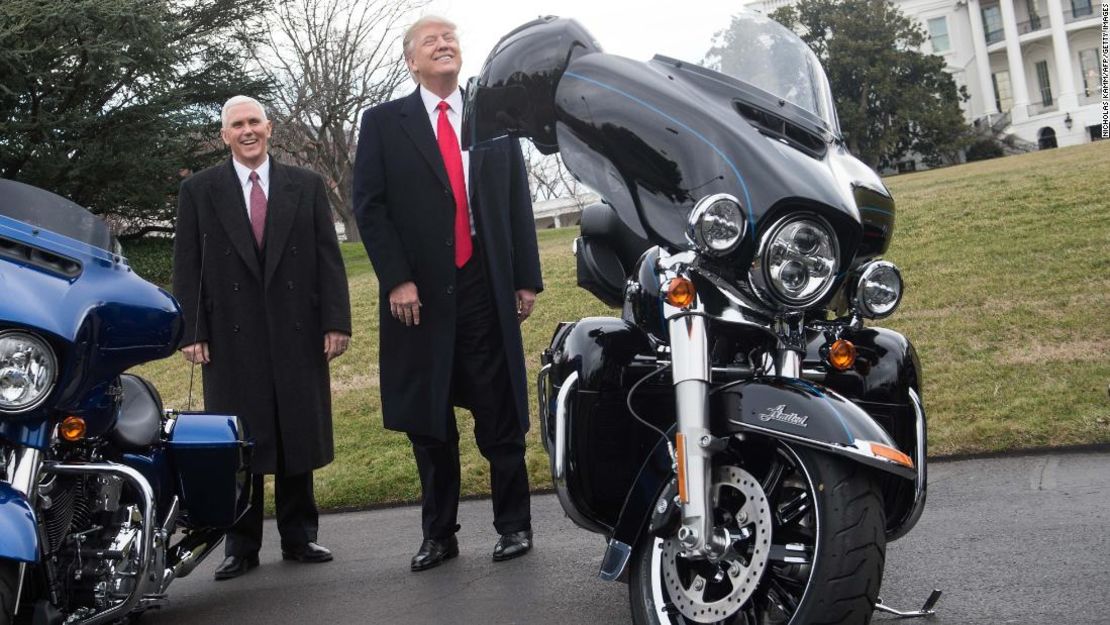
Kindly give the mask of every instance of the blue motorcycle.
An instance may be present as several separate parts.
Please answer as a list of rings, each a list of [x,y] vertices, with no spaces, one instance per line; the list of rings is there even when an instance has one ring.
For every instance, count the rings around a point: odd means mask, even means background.
[[[184,327],[178,303],[166,292],[142,279],[129,267],[104,221],[70,201],[28,185],[0,179],[0,625],[17,623],[90,625],[120,621],[161,603],[172,580],[187,575],[220,541],[249,502],[248,447],[236,416],[165,411],[156,389],[142,378],[125,373],[130,367],[173,355]]]

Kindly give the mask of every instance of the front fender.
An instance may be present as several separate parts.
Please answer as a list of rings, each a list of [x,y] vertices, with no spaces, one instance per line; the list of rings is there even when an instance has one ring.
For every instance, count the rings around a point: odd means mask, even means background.
[[[5,482],[0,482],[0,558],[24,562],[34,562],[38,560],[39,551],[36,519],[32,508],[24,495]]]
[[[734,433],[753,432],[812,447],[909,479],[916,479],[917,472],[910,457],[905,458],[908,464],[901,464],[890,457],[888,450],[901,451],[887,432],[865,411],[835,391],[800,379],[767,377],[744,381],[718,389],[711,397],[711,409],[714,431]]]

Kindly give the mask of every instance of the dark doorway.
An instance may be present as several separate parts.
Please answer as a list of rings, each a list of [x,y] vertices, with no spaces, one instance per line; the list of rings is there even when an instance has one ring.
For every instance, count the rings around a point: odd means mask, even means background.
[[[1044,127],[1038,131],[1038,148],[1042,150],[1046,149],[1057,148],[1057,141],[1055,131],[1050,127]]]

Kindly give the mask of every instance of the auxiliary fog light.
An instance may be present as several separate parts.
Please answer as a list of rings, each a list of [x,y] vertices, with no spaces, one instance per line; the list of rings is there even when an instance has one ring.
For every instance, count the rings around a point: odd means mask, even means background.
[[[687,233],[688,238],[701,252],[717,256],[728,254],[737,248],[745,233],[747,223],[744,217],[740,203],[736,198],[728,194],[715,194],[703,198],[696,204],[689,217]]]
[[[886,317],[893,313],[899,305],[903,291],[903,281],[899,270],[894,264],[886,261],[876,261],[867,265],[862,272],[856,286],[855,302],[858,309],[863,316],[874,319]]]

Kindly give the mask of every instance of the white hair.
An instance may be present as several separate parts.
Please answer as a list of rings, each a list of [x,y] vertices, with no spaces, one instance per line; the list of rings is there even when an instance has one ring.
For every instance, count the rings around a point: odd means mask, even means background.
[[[431,25],[442,25],[447,27],[452,31],[456,31],[457,27],[455,23],[443,17],[436,15],[425,15],[408,27],[403,37],[403,54],[406,59],[411,58],[413,48],[415,44],[415,35],[421,28]]]
[[[268,120],[265,109],[261,103],[255,99],[244,95],[236,95],[225,102],[222,108],[221,117],[222,127],[228,128],[228,113],[231,108],[240,104],[252,104],[258,108],[261,114],[263,120]]]

